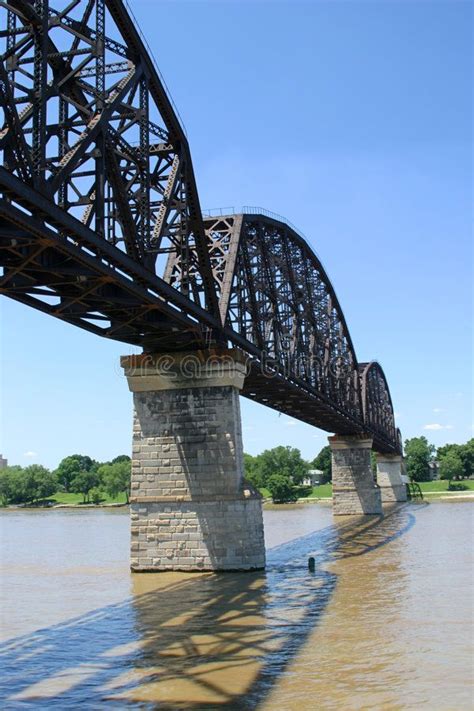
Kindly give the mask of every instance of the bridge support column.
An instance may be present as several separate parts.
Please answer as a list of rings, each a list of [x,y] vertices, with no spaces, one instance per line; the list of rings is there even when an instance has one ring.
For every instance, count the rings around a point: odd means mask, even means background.
[[[229,350],[179,354],[130,356],[120,359],[134,400],[134,421],[131,496],[131,568],[135,571],[185,570],[190,571],[247,570],[264,568],[265,562],[261,496],[243,479],[243,453],[239,393],[245,379],[245,366],[238,352]]]
[[[328,438],[332,453],[333,514],[337,515],[382,514],[381,493],[375,482],[371,466],[371,456],[372,438],[366,435],[344,436],[337,435]]]
[[[407,501],[406,486],[402,478],[402,468],[403,460],[400,455],[381,454],[377,453],[377,483],[380,489],[382,502],[402,502]]]

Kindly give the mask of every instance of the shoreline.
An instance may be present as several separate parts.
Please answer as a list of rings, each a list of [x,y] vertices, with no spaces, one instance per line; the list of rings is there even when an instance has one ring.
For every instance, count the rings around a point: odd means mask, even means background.
[[[11,505],[0,507],[0,510],[12,510],[45,511],[63,509],[85,510],[112,509],[129,507],[131,504],[119,502],[101,504],[79,503],[74,504],[62,503],[51,505],[36,506],[16,505]],[[442,491],[436,492],[423,492],[423,500],[428,499],[432,499],[435,501],[451,501],[455,500],[470,501],[474,501],[474,491],[454,491],[452,492]],[[304,498],[300,498],[293,502],[288,502],[284,504],[274,504],[271,498],[262,498],[262,506],[273,506],[299,504],[319,503],[326,504],[332,502],[332,497],[308,497]]]

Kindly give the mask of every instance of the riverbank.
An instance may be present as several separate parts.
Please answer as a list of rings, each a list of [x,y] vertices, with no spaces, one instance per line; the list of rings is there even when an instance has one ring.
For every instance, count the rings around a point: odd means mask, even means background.
[[[45,511],[54,510],[88,510],[113,509],[128,508],[129,504],[125,502],[111,502],[102,504],[85,503],[67,504],[67,503],[27,505],[12,505],[0,507],[0,509],[9,510]],[[424,500],[431,502],[436,502],[457,501],[461,502],[468,501],[474,501],[474,491],[451,492],[447,491],[445,492],[426,492],[423,494]],[[332,502],[332,496],[309,496],[300,498],[295,501],[284,504],[286,506],[312,504],[319,504],[330,505]],[[274,504],[271,497],[263,497],[263,507],[271,506],[275,508],[283,504]]]

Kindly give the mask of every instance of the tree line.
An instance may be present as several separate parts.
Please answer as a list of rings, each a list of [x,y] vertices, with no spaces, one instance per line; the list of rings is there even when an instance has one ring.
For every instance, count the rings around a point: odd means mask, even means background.
[[[301,493],[301,486],[310,469],[318,469],[322,471],[321,484],[331,480],[331,454],[329,446],[323,448],[320,452],[311,462],[302,458],[300,450],[289,446],[279,446],[272,449],[266,450],[255,456],[244,454],[245,477],[253,486],[259,489],[267,489],[270,493],[274,502],[287,502],[297,499]]]
[[[37,463],[27,467],[9,466],[0,470],[0,500],[3,505],[16,504],[33,504],[44,501],[58,492],[77,493],[83,495],[83,502],[99,503],[104,492],[113,497],[125,492],[127,504],[130,490],[131,462],[129,455],[120,455],[108,462],[99,462],[86,455],[75,454],[64,458],[55,470],[51,471]],[[275,502],[292,501],[303,493],[301,485],[311,469],[321,470],[320,483],[332,482],[331,450],[327,444],[312,461],[304,460],[299,449],[288,446],[279,446],[255,456],[244,454],[245,477],[255,488],[268,490]],[[474,476],[474,437],[464,444],[447,444],[437,449],[423,436],[405,440],[405,460],[408,477],[413,481],[421,482],[431,480],[430,463],[434,460],[438,461],[440,478],[452,481]],[[375,475],[376,467],[375,454],[372,452],[372,467]]]
[[[280,446],[255,456],[244,454],[245,475],[247,480],[258,489],[267,489],[275,502],[296,500],[299,494],[298,487],[311,469],[322,470],[321,483],[332,482],[332,461],[330,445],[326,445],[312,461],[305,461],[297,448]],[[410,480],[418,482],[429,481],[432,476],[430,462],[437,461],[440,479],[457,480],[474,476],[474,437],[464,444],[447,444],[437,449],[423,436],[405,440],[404,450],[406,470]],[[376,473],[376,454],[371,452],[371,463],[374,477]]]
[[[127,504],[129,496],[131,473],[131,461],[129,455],[120,455],[107,462],[99,462],[86,455],[75,454],[66,457],[60,462],[56,470],[51,471],[42,465],[35,464],[25,467],[14,465],[0,469],[0,500],[3,505],[18,504],[35,504],[47,500],[58,492],[82,494],[84,503],[100,503],[104,493],[114,497],[121,493],[125,493]]]
[[[430,462],[435,460],[439,467],[439,475],[442,480],[460,480],[474,476],[474,438],[469,439],[465,444],[446,444],[436,449],[425,437],[421,436],[406,440],[404,449],[407,472],[410,479],[417,482],[429,481],[431,477]]]

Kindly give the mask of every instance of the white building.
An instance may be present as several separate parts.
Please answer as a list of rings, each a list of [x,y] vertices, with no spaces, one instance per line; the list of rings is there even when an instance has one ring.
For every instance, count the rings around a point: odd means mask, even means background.
[[[302,483],[305,486],[317,486],[322,483],[323,475],[324,477],[324,471],[317,469],[309,470],[307,476],[304,477]]]

